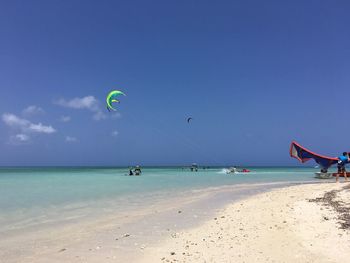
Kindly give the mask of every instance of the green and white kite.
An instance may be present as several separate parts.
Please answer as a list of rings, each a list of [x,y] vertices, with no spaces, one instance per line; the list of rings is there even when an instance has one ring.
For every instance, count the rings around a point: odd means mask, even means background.
[[[116,98],[122,95],[126,96],[122,91],[116,90],[114,90],[112,91],[108,94],[106,98],[107,108],[110,112],[110,110],[116,111],[116,110],[112,105],[112,103],[120,103],[120,101]]]

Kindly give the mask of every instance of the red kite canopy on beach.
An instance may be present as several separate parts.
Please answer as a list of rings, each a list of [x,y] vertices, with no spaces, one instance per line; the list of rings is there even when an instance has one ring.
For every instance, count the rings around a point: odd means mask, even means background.
[[[290,151],[290,156],[297,159],[303,163],[311,159],[314,159],[316,163],[317,163],[323,168],[327,169],[334,164],[338,163],[338,158],[334,157],[329,157],[320,155],[313,152],[303,147],[297,143],[293,141],[291,144]]]

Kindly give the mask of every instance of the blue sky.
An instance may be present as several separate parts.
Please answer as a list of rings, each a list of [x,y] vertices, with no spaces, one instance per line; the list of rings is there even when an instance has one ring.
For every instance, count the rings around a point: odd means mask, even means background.
[[[231,164],[262,165],[299,165],[288,154],[289,144],[293,140],[323,154],[334,156],[345,150],[350,151],[346,133],[350,128],[348,117],[350,53],[350,3],[344,1],[1,1],[0,16],[0,115],[0,165],[165,165],[186,164],[194,162],[211,165]],[[105,107],[105,96],[112,89],[123,90],[128,96],[123,97],[117,113],[109,113]],[[185,119],[192,115],[193,121],[188,125]]]

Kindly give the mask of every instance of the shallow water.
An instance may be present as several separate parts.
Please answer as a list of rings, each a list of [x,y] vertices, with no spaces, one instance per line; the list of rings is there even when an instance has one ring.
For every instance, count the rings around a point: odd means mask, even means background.
[[[251,173],[243,174],[228,175],[223,172],[223,168],[201,169],[196,173],[179,167],[171,168],[144,168],[141,176],[126,176],[128,169],[124,168],[0,168],[0,233],[26,228],[75,221],[89,218],[93,218],[110,213],[123,213],[140,209],[177,196],[185,196],[195,192],[224,186],[239,187],[243,185],[274,183],[282,182],[289,183],[319,181],[313,177],[317,169],[311,168],[271,167],[250,167]],[[247,193],[254,194],[255,190]]]

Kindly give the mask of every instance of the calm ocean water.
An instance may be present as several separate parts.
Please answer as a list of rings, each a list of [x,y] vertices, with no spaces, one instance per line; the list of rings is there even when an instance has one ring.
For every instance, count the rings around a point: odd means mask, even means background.
[[[311,168],[269,167],[250,167],[251,173],[244,174],[228,175],[224,173],[223,168],[201,169],[197,172],[191,172],[180,167],[173,168],[143,168],[142,176],[126,176],[128,168],[0,168],[0,233],[9,230],[27,226],[89,216],[114,211],[124,211],[152,204],[164,199],[211,187],[218,187],[228,185],[237,186],[245,184],[280,182],[296,182],[319,181],[313,177],[317,169]]]

